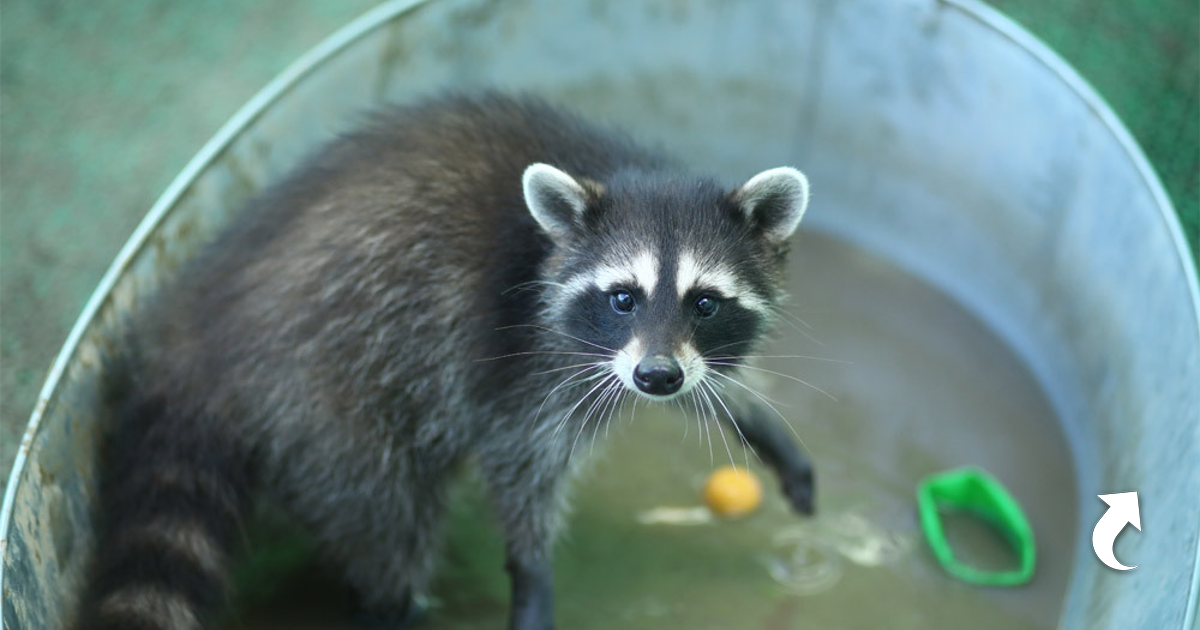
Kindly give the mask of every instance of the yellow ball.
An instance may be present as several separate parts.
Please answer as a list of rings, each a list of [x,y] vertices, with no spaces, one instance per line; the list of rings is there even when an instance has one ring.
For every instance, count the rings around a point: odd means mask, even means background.
[[[704,501],[715,514],[725,517],[738,517],[750,513],[760,505],[762,500],[762,489],[761,484],[754,474],[745,468],[735,468],[727,466],[714,471],[707,480],[703,490]]]

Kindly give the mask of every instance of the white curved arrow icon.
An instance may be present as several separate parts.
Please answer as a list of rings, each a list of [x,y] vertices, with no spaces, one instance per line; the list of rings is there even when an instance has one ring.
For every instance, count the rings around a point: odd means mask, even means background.
[[[1127,492],[1097,496],[1110,506],[1094,528],[1092,538],[1093,549],[1100,561],[1110,568],[1123,571],[1137,568],[1138,565],[1126,566],[1120,563],[1114,556],[1113,545],[1117,536],[1126,524],[1131,524],[1141,532],[1139,505],[1136,492]]]

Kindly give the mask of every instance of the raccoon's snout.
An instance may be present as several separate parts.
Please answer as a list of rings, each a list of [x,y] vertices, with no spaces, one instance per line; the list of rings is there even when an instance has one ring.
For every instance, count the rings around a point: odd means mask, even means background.
[[[665,396],[673,394],[680,390],[684,381],[682,368],[676,360],[670,357],[660,356],[644,358],[636,367],[633,374],[635,383],[642,392],[653,395]]]

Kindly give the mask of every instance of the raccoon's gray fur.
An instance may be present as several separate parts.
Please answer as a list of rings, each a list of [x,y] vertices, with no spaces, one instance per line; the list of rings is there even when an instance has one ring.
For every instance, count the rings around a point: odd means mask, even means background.
[[[489,94],[444,96],[376,114],[359,130],[333,142],[293,174],[264,194],[168,288],[136,326],[130,388],[107,459],[101,490],[100,554],[82,619],[87,628],[201,629],[211,627],[221,610],[241,521],[254,497],[265,493],[308,528],[376,621],[396,624],[410,619],[429,583],[448,483],[466,462],[479,467],[505,536],[513,594],[510,627],[519,630],[552,628],[550,551],[563,511],[564,477],[585,422],[599,423],[625,392],[663,400],[680,395],[699,396],[705,376],[731,371],[764,331],[776,299],[786,242],[806,208],[808,183],[792,168],[773,169],[732,190],[678,170],[666,159],[536,100]],[[798,511],[811,511],[812,471],[791,440],[754,404],[731,401],[738,431],[779,473],[784,490]]]

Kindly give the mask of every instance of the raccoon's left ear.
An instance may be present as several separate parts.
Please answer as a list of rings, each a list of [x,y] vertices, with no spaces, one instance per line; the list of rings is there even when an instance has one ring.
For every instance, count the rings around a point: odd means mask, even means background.
[[[808,179],[799,171],[788,166],[768,170],[758,174],[732,193],[733,200],[769,240],[779,243],[789,238],[796,229],[806,210],[809,194]]]
[[[588,190],[577,180],[563,171],[543,163],[536,163],[529,166],[524,172],[522,180],[524,198],[529,211],[542,228],[556,241],[566,241],[579,228],[583,227],[583,216],[590,198]]]

